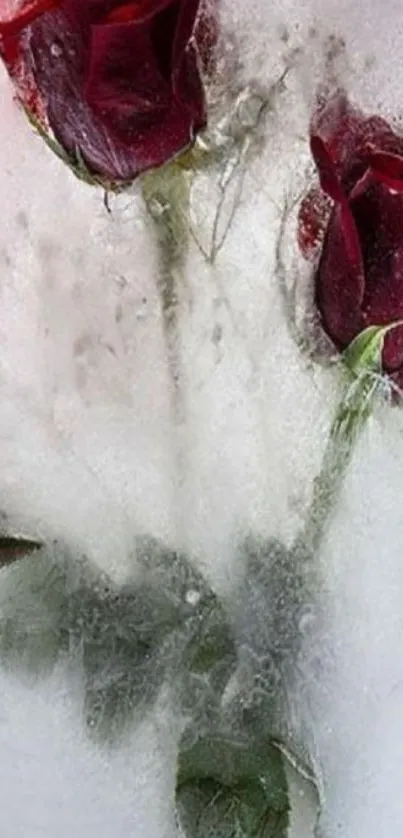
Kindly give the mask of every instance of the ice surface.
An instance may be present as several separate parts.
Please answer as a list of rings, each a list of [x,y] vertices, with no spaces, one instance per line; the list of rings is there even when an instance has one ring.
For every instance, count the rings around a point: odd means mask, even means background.
[[[285,313],[276,246],[285,204],[291,205],[306,186],[308,118],[318,83],[340,81],[358,104],[400,121],[403,72],[400,53],[403,31],[400,0],[362,5],[351,0],[283,2],[224,0],[222,16],[233,42],[232,61],[242,85],[255,81],[271,102],[262,148],[249,163],[236,216],[214,267],[207,265],[196,245],[192,246],[179,305],[185,390],[185,422],[180,434],[181,474],[177,473],[178,434],[172,423],[170,383],[155,282],[156,261],[150,229],[144,222],[139,198],[125,195],[113,198],[109,215],[99,193],[77,182],[32,133],[13,103],[5,73],[0,78],[1,215],[0,236],[0,507],[10,525],[34,538],[62,541],[109,573],[118,584],[137,572],[133,546],[138,535],[152,535],[170,546],[186,549],[220,592],[230,593],[242,570],[236,546],[247,533],[291,542],[303,520],[337,396],[337,373],[309,365],[294,342]],[[401,763],[403,759],[401,569],[402,422],[399,412],[380,408],[362,438],[318,566],[317,593],[309,605],[322,615],[307,638],[300,662],[300,681],[292,702],[295,733],[313,753],[323,782],[324,803],[323,838],[400,838],[403,822]],[[156,710],[119,750],[90,747],[78,713],[80,686],[74,667],[66,660],[44,681],[22,681],[13,671],[1,674],[0,824],[8,836],[86,835],[164,838],[175,834],[172,816],[173,770],[176,736],[168,698],[163,696]],[[193,206],[195,232],[205,247],[211,234],[217,190],[209,175],[200,178]],[[312,812],[294,814],[296,838],[311,838]],[[287,276],[293,276],[291,221],[284,256]]]
[[[2,676],[1,726],[2,756],[0,764],[2,827],[10,836],[24,835],[33,837],[56,834],[68,838],[74,835],[124,838],[139,835],[168,837],[174,834],[170,803],[175,779],[172,769],[172,734],[166,723],[167,712],[165,707],[164,718],[149,720],[116,752],[104,752],[97,747],[91,747],[80,725],[78,708],[71,679],[66,684],[66,674],[57,670],[50,679],[30,687],[9,676]]]
[[[323,595],[327,629],[310,665],[311,677],[316,673],[317,685],[311,693],[310,719],[317,752],[322,754],[328,798],[328,804],[324,819],[326,835],[342,835],[348,838],[359,835],[379,836],[387,834],[398,837],[403,825],[403,812],[399,792],[401,781],[402,703],[403,661],[402,656],[403,622],[400,600],[403,578],[401,551],[403,534],[400,498],[402,467],[399,450],[402,442],[401,418],[396,415],[382,414],[372,420],[358,447],[355,462],[345,486],[340,507],[322,555]]]

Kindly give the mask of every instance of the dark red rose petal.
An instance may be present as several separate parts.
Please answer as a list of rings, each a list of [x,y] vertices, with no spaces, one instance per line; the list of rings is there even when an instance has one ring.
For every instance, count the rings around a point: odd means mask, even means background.
[[[59,0],[22,0],[12,17],[4,17],[4,10],[0,9],[0,54],[14,83],[18,99],[37,122],[45,130],[47,125],[46,110],[42,97],[36,86],[31,70],[30,64],[23,61],[21,53],[21,40],[26,41],[27,39],[24,28],[42,14],[53,9],[59,4]]]
[[[360,114],[352,107],[343,93],[339,92],[329,101],[323,107],[319,107],[311,123],[311,140],[320,141],[327,148],[329,157],[332,161],[335,174],[339,182],[348,190],[351,182],[352,173],[357,167],[362,167],[361,157],[357,153],[357,148],[360,143],[362,128],[362,119]],[[314,150],[312,150],[314,158],[317,163]]]
[[[135,0],[135,2],[128,2],[111,11],[104,20],[105,23],[127,23],[132,22],[141,18],[142,12],[142,5],[139,0]]]
[[[329,150],[319,136],[314,135],[311,139],[311,148],[319,172],[322,189],[331,199],[339,205],[338,211],[333,214],[331,224],[333,235],[337,235],[338,245],[342,252],[341,257],[344,267],[348,266],[349,286],[350,297],[355,299],[358,306],[361,302],[364,292],[364,269],[362,261],[361,247],[358,233],[354,218],[351,212],[347,198],[340,183],[336,166],[332,156],[332,146]],[[328,241],[324,246],[329,249]]]
[[[111,181],[130,180],[145,169],[160,165],[187,148],[206,121],[204,92],[200,76],[196,23],[202,0],[36,0],[27,0],[12,21],[12,35],[2,36],[0,20],[0,47],[21,98],[30,108],[33,101],[31,80],[28,96],[28,79],[35,79],[38,95],[34,109],[39,112],[39,102],[44,104],[48,124],[63,147],[73,156],[81,155],[91,172]]]
[[[395,134],[385,120],[377,116],[366,117],[349,103],[344,93],[340,90],[328,101],[318,108],[311,122],[310,132],[312,137],[319,137],[327,147],[340,181],[347,192],[363,174],[368,165],[368,154],[372,151],[381,150],[392,154],[403,155],[403,138]]]
[[[378,117],[366,117],[350,105],[344,95],[339,93],[320,108],[312,121],[311,148],[317,167],[322,188],[335,204],[328,226],[315,279],[316,299],[325,329],[339,348],[343,348],[366,326],[392,324],[403,319],[403,138],[395,134],[385,120]],[[388,332],[384,342],[383,363],[385,370],[395,374],[403,384],[403,327],[397,327]]]
[[[369,164],[373,173],[378,181],[386,185],[391,189],[399,192],[403,192],[403,157],[399,155],[388,153],[384,151],[375,151],[369,155]]]
[[[22,81],[25,81],[29,74],[29,68],[22,67],[20,44],[20,38],[22,31],[42,15],[60,6],[63,0],[22,0],[11,17],[9,15],[5,16],[4,12],[0,7],[0,53],[11,76],[15,81],[18,87],[22,88]],[[30,100],[40,99],[39,93],[36,97],[31,89],[28,95],[21,97],[28,107]]]
[[[175,2],[175,0],[134,0],[134,2],[128,2],[123,4],[119,3],[105,18],[102,22],[114,23],[123,22],[130,22],[136,20],[142,23],[152,16],[155,16]]]
[[[389,377],[393,383],[392,396],[392,401],[396,403],[401,404],[403,396],[403,365],[400,369],[390,374]]]
[[[365,267],[365,291],[362,306],[363,317],[366,325],[387,325],[403,318],[403,194],[392,194],[386,186],[376,183],[365,193],[351,204],[360,234],[362,250]],[[392,330],[385,339],[383,358],[385,368],[390,371],[399,367],[403,362],[403,329],[398,328]]]
[[[400,370],[403,371],[403,327],[398,327],[389,331],[386,335],[384,341],[383,353],[382,357],[384,370],[389,373],[395,372]]]
[[[179,78],[181,74],[181,66],[186,53],[191,47],[191,43],[192,35],[195,29],[195,23],[200,4],[200,0],[183,0],[176,3],[178,10],[178,21],[173,46],[172,61],[174,77],[174,87],[180,87]]]
[[[160,72],[162,76],[170,86],[172,91],[173,58],[174,40],[179,18],[180,10],[178,2],[174,2],[162,10],[150,23],[150,33]]]
[[[104,124],[122,134],[123,142],[132,131],[136,131],[139,115],[158,117],[161,110],[169,107],[171,96],[169,86],[160,74],[150,36],[149,28],[131,22],[130,26],[118,24],[103,26],[93,26],[91,33],[91,55],[85,91],[87,101],[100,115]]]
[[[22,0],[10,18],[10,15],[5,15],[0,2],[0,38],[2,39],[17,35],[37,18],[45,13],[61,6],[63,0]]]
[[[79,59],[82,53],[81,39],[66,23],[61,14],[55,13],[52,18],[37,22],[31,38],[31,47],[37,75],[42,81],[42,89],[47,102],[47,110],[49,122],[58,140],[68,151],[74,152],[78,147],[90,170],[112,180],[130,180],[138,173],[151,167],[161,165],[189,144],[196,128],[189,124],[189,117],[185,109],[178,103],[174,102],[162,113],[159,122],[144,120],[144,109],[140,115],[138,131],[134,125],[130,130],[130,135],[121,140],[119,127],[109,125],[110,111],[105,120],[98,115],[86,100],[82,83],[83,70]],[[57,43],[62,53],[55,54],[51,47]],[[63,42],[59,39],[60,26],[63,26]]]
[[[337,158],[334,157],[334,150],[331,143],[327,144],[318,134],[312,134],[310,144],[311,148],[311,152],[316,164],[320,179],[321,186],[324,192],[334,201],[342,203],[345,198],[339,176]]]
[[[205,108],[204,93],[199,71],[196,45],[192,41],[192,34],[195,29],[195,23],[200,4],[197,0],[182,0],[173,47],[172,64],[173,70],[172,75],[173,91],[178,100],[188,103],[189,110],[195,123],[199,128],[205,123]]]
[[[116,23],[129,23],[133,22],[144,23],[155,17],[163,10],[171,5],[176,0],[141,0],[136,4],[138,8],[135,15],[131,16],[129,12],[134,12],[134,4],[120,2],[120,0],[62,0],[63,11],[74,29],[79,29],[83,35],[93,25],[106,25]],[[127,19],[122,20],[122,16]]]
[[[346,214],[345,209],[338,203],[334,209],[330,220],[316,277],[316,301],[322,316],[324,327],[337,346],[344,347],[354,338],[363,327],[363,320],[361,312],[361,306],[364,290],[364,280],[362,266],[358,266],[352,263],[348,252],[347,243],[352,234],[354,220]]]

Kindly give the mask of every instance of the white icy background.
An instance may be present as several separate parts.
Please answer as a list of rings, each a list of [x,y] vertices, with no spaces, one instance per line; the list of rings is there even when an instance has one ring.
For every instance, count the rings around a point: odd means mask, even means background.
[[[335,381],[331,373],[308,368],[289,336],[274,270],[276,234],[284,195],[292,193],[307,164],[305,137],[314,88],[322,78],[324,40],[331,34],[346,39],[346,57],[336,67],[351,94],[363,106],[399,117],[403,85],[401,0],[361,5],[350,0],[298,2],[251,0],[246,4],[225,0],[224,16],[240,37],[245,79],[257,77],[266,88],[281,74],[283,53],[296,45],[303,50],[268,123],[265,153],[251,167],[235,222],[213,274],[193,252],[181,308],[187,377],[187,425],[182,441],[186,467],[186,482],[177,484],[174,459],[175,435],[170,419],[169,380],[165,362],[150,237],[133,198],[112,199],[112,216],[104,210],[100,194],[76,181],[32,134],[15,106],[3,70],[0,82],[1,223],[0,228],[0,507],[13,525],[33,537],[61,539],[88,555],[119,582],[135,572],[129,552],[136,534],[148,533],[191,552],[219,591],[228,591],[242,568],[234,567],[233,546],[247,530],[290,540],[301,523],[334,405]],[[403,826],[402,776],[403,750],[403,514],[403,447],[401,414],[385,409],[376,415],[359,445],[320,563],[327,620],[308,644],[296,701],[296,730],[300,724],[323,772],[325,838],[400,838]],[[164,709],[133,735],[124,752],[104,753],[90,747],[81,729],[75,680],[62,667],[46,682],[32,686],[2,673],[0,708],[0,825],[6,836],[66,836],[156,838],[173,835],[171,800],[173,785],[173,734]],[[312,833],[298,822],[293,833],[299,838]],[[291,40],[283,42],[286,25]]]

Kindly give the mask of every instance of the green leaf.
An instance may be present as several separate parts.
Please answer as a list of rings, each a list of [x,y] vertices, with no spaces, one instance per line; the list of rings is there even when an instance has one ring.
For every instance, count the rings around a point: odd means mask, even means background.
[[[214,672],[231,669],[235,666],[237,659],[237,654],[234,635],[225,609],[221,602],[213,595],[205,602],[199,610],[200,617],[194,634],[187,646],[186,653],[186,667],[189,672],[197,677],[207,675],[211,677]],[[228,675],[219,677],[219,681],[224,677],[226,683]],[[223,689],[226,684],[222,684]]]
[[[268,742],[211,735],[198,740],[193,747],[180,752],[176,796],[177,815],[186,838],[277,838],[285,838],[287,833],[289,805],[287,783],[281,754]]]
[[[40,550],[42,546],[41,543],[33,540],[22,537],[17,537],[6,535],[0,535],[0,567],[4,567],[28,556]]]
[[[150,539],[139,548],[137,557],[141,571],[136,583],[116,593],[108,589],[102,592],[87,587],[77,595],[77,616],[69,621],[78,628],[77,640],[82,650],[86,689],[85,711],[89,727],[98,738],[114,740],[122,734],[135,713],[139,714],[149,707],[165,679],[172,679],[179,694],[184,679],[184,668],[204,631],[205,615],[209,614],[216,601],[212,593],[184,556],[165,549]],[[199,597],[193,606],[189,592]]]
[[[382,355],[384,340],[390,330],[403,325],[403,321],[397,321],[384,326],[371,326],[362,331],[345,350],[342,357],[350,374],[348,378],[343,396],[338,406],[331,428],[320,472],[315,479],[313,496],[306,520],[306,525],[299,541],[312,552],[318,549],[329,519],[334,507],[359,435],[371,413],[375,397],[382,383]]]
[[[173,682],[181,708],[207,720],[212,714],[212,707],[218,704],[228,679],[236,664],[236,650],[224,607],[186,557],[170,550],[151,539],[144,539],[137,547],[138,575],[134,583],[117,588],[106,577],[101,577],[88,562],[76,560],[58,548],[41,550],[32,562],[18,562],[3,570],[0,592],[0,661],[5,665],[17,667],[24,673],[37,676],[50,672],[61,655],[73,655],[81,667],[84,691],[83,712],[91,735],[99,740],[114,741],[122,735],[135,714],[139,716],[151,706],[165,678]],[[7,541],[5,546],[15,548],[14,542]],[[33,550],[37,544],[29,542]]]
[[[358,374],[361,370],[370,370],[381,373],[382,369],[382,353],[384,340],[387,333],[391,330],[403,324],[403,321],[397,321],[385,326],[370,326],[362,331],[349,345],[343,352],[343,358],[347,366],[354,374]]]
[[[52,669],[59,655],[67,649],[68,639],[61,628],[66,613],[69,583],[68,579],[69,575],[62,556],[58,555],[59,561],[55,562],[46,549],[42,549],[31,561],[16,562],[4,571],[0,593],[0,660],[2,664],[20,668],[29,675],[42,675]]]

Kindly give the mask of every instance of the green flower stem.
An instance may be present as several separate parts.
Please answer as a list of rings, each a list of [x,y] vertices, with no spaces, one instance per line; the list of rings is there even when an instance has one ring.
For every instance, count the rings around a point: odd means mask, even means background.
[[[333,420],[320,471],[314,482],[313,495],[301,540],[308,554],[312,556],[318,551],[330,517],[337,501],[357,440],[371,413],[372,405],[379,381],[375,374],[368,370],[349,380]]]
[[[186,409],[181,340],[180,311],[180,299],[185,283],[185,269],[189,240],[189,213],[190,191],[192,173],[186,170],[177,163],[173,162],[144,176],[142,180],[142,192],[148,215],[151,221],[158,253],[157,291],[159,296],[165,349],[169,372],[171,389],[171,409],[174,439],[175,476],[174,481],[179,492],[185,476],[184,447],[184,434],[186,423]],[[181,503],[178,497],[175,502],[179,540],[182,534]]]
[[[190,184],[190,174],[176,163],[171,163],[143,177],[142,182],[143,195],[149,216],[152,220],[159,256],[159,270],[157,286],[161,307],[164,335],[173,389],[176,394],[177,411],[179,407],[178,396],[180,390],[182,365],[180,346],[180,331],[178,321],[178,303],[189,241],[188,223]]]
[[[315,480],[312,500],[303,532],[298,541],[312,558],[319,548],[327,525],[335,505],[358,438],[370,415],[375,397],[385,380],[382,376],[382,355],[384,340],[389,331],[402,325],[402,321],[397,321],[384,326],[371,326],[362,331],[351,343],[344,352],[342,358],[348,379],[346,387],[332,424],[320,473]]]
[[[314,560],[318,554],[331,517],[334,511],[359,437],[370,417],[375,399],[386,380],[382,377],[382,353],[384,339],[389,330],[401,324],[401,321],[382,327],[372,326],[360,333],[345,350],[341,359],[345,378],[344,392],[333,419],[319,474],[315,478],[312,499],[304,526],[295,543],[296,573],[300,573],[301,589],[306,591],[307,577],[307,568],[314,577],[317,571]],[[305,766],[284,743],[274,743],[279,747],[283,755],[301,776],[311,781],[316,791],[318,802],[316,823],[314,833],[317,838],[321,837],[320,819],[323,808],[323,791],[320,779],[320,773],[316,774],[313,766]]]

